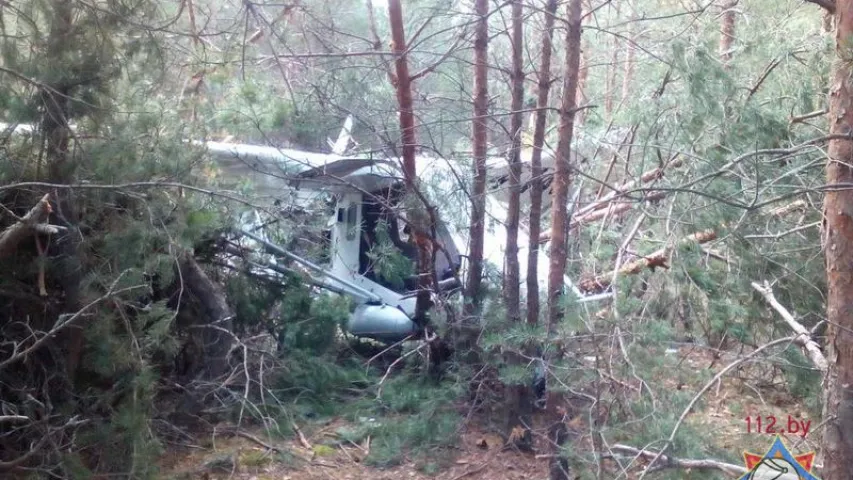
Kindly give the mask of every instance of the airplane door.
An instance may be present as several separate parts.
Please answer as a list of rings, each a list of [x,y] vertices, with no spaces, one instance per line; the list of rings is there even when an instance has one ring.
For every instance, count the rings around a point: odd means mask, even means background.
[[[346,193],[337,201],[335,225],[332,231],[333,256],[332,261],[332,273],[349,278],[358,273],[361,235],[362,214],[361,209],[362,197],[361,193]]]

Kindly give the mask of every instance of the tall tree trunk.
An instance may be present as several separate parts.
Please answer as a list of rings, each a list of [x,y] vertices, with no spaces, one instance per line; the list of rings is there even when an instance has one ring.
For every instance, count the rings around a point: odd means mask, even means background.
[[[732,57],[732,50],[735,38],[736,17],[736,13],[734,9],[739,0],[727,0],[723,5],[723,10],[721,18],[721,31],[719,43],[719,55],[724,68],[728,68],[730,62]]]
[[[510,322],[517,322],[521,321],[520,302],[520,268],[518,254],[518,238],[520,215],[520,185],[521,161],[520,157],[523,116],[522,112],[524,92],[523,49],[523,11],[522,0],[513,0],[511,4],[512,42],[512,89],[511,146],[509,154],[509,200],[507,220],[507,245],[505,253],[504,300],[507,311],[507,317]],[[507,403],[506,407],[507,419],[505,431],[518,448],[529,449],[532,445],[532,436],[529,429],[533,403],[529,386],[522,381],[508,386]],[[510,363],[521,366],[525,363],[522,357],[513,352],[508,352],[507,359]],[[538,291],[529,292],[534,295],[538,295]]]
[[[828,330],[827,335],[829,370],[824,387],[825,392],[824,419],[826,426],[823,439],[824,465],[821,477],[826,480],[849,480],[853,471],[853,380],[853,189],[829,189],[825,195],[824,212],[825,231],[824,244],[828,290],[827,307]],[[830,89],[830,133],[848,135],[853,131],[853,85],[851,65],[853,58],[849,40],[853,33],[853,0],[836,0],[836,55],[833,80]],[[828,150],[829,159],[826,170],[827,184],[850,184],[853,180],[853,141],[845,139],[831,140]]]
[[[565,270],[567,261],[568,203],[568,194],[573,166],[571,164],[571,145],[573,136],[581,36],[581,0],[571,0],[568,7],[568,27],[566,39],[566,63],[560,119],[554,178],[552,184],[552,213],[551,240],[549,251],[548,301],[549,317],[549,328],[553,328],[562,318],[563,314],[560,303],[563,295]]]
[[[398,102],[401,133],[403,174],[405,183],[410,195],[418,197],[418,203],[424,203],[419,193],[417,182],[416,159],[416,142],[411,79],[409,72],[406,52],[407,48],[401,4],[400,0],[388,0],[388,8],[392,39],[392,52],[395,57],[395,78],[391,78],[396,90]],[[424,319],[430,306],[430,293],[432,268],[430,264],[431,258],[432,236],[428,216],[425,212],[430,206],[422,205],[421,212],[410,212],[411,226],[418,250],[418,289],[415,318],[419,320]]]
[[[69,152],[71,133],[69,122],[70,103],[72,96],[71,87],[61,83],[45,85],[39,94],[44,109],[40,126],[44,139],[45,156],[47,160],[48,181],[61,184],[74,183],[75,163]],[[79,243],[75,230],[77,223],[71,190],[58,190],[56,194],[56,218],[69,229],[65,234],[58,236],[52,251],[56,256],[59,283],[63,291],[63,308],[67,311],[77,311],[80,306],[80,273],[78,249]],[[72,45],[74,8],[72,0],[59,0],[52,3],[53,8],[47,50],[47,57],[55,60],[58,65],[63,65],[63,58],[68,48]],[[72,381],[83,354],[84,337],[82,328],[67,328],[66,333],[66,370]]]
[[[527,293],[527,320],[530,325],[538,322],[540,313],[538,274],[538,266],[539,244],[537,240],[541,233],[542,196],[543,190],[542,177],[543,173],[541,159],[547,121],[547,112],[551,79],[550,73],[553,36],[556,11],[557,7],[557,0],[548,0],[545,9],[545,28],[543,32],[540,57],[540,67],[538,77],[538,88],[537,107],[533,139],[533,148],[531,158],[531,180],[530,193],[531,197],[529,231],[528,269],[526,277]]]
[[[485,219],[487,132],[486,124],[488,112],[488,79],[487,75],[488,47],[488,0],[475,0],[475,14],[479,16],[476,26],[474,48],[474,86],[475,90],[473,127],[472,136],[474,163],[474,179],[472,193],[472,206],[470,224],[469,257],[468,276],[465,295],[465,316],[479,315],[482,300],[481,295],[481,285],[483,266]]]
[[[520,157],[523,116],[522,112],[524,96],[523,45],[523,9],[521,0],[512,0],[512,90],[511,145],[509,155],[509,190],[508,211],[506,228],[507,232],[507,239],[505,255],[504,296],[508,319],[514,322],[521,320],[520,305],[520,267],[518,255],[518,238],[520,215],[520,186],[521,162]]]

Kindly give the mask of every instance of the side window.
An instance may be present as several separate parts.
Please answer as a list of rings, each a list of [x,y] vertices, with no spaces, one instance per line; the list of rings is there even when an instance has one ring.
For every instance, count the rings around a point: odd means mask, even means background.
[[[347,240],[353,240],[356,238],[358,227],[357,221],[358,209],[358,203],[352,203],[347,207],[346,218],[346,222],[347,226],[346,235]]]

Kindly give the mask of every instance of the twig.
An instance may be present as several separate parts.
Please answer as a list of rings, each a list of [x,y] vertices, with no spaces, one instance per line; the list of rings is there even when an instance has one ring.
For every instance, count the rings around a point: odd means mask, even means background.
[[[718,381],[730,371],[764,351],[770,348],[781,344],[794,342],[795,337],[784,337],[765,344],[761,346],[745,356],[734,361],[728,365],[719,372],[709,381],[705,385],[693,398],[684,410],[673,428],[670,435],[659,452],[655,456],[644,471],[639,478],[642,480],[673,442],[676,435],[682,424],[693,408],[702,396]]]
[[[763,286],[755,282],[751,282],[751,286],[762,295],[774,310],[779,313],[782,318],[797,335],[794,340],[794,343],[800,346],[812,362],[822,373],[826,373],[828,369],[828,363],[819,346],[811,337],[810,333],[803,325],[796,321],[791,313],[782,305],[777,300],[769,283],[765,281]]]

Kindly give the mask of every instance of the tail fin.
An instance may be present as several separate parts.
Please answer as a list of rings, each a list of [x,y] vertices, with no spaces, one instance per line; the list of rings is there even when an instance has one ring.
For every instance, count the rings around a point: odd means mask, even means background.
[[[352,140],[351,132],[353,123],[352,115],[348,115],[336,141],[333,142],[330,138],[328,142],[331,148],[331,153],[338,155],[343,155],[347,150]]]

